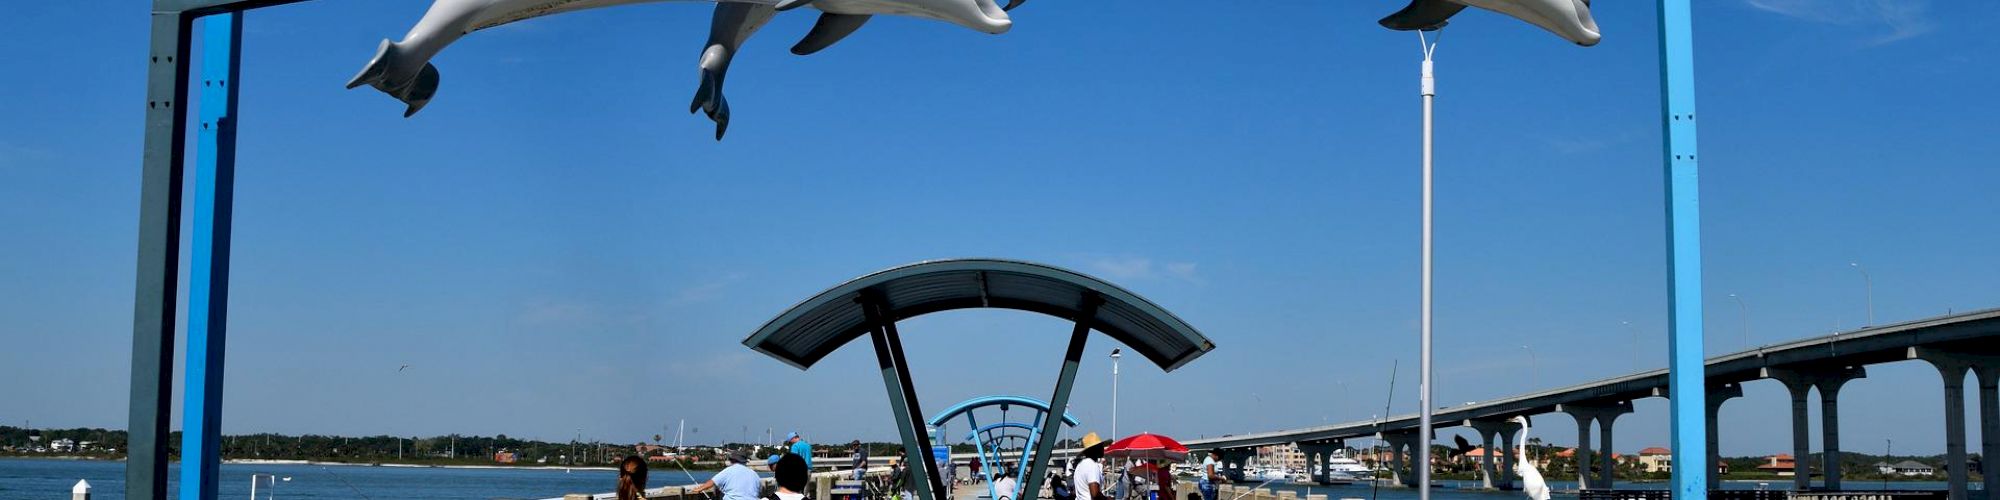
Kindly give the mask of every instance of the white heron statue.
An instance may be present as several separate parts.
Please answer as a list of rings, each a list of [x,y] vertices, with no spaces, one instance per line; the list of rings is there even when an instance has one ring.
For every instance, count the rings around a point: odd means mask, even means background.
[[[1522,480],[1524,493],[1532,500],[1548,500],[1551,496],[1549,487],[1527,454],[1527,437],[1530,426],[1529,420],[1524,416],[1517,416],[1510,420],[1521,426],[1516,435],[1515,464],[1515,472]]]

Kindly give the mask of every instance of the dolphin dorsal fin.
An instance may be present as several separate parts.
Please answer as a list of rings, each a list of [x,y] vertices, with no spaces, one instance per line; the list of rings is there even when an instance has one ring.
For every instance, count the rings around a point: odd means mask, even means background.
[[[1433,30],[1443,27],[1452,16],[1465,9],[1467,5],[1447,0],[1412,0],[1406,7],[1380,20],[1379,24],[1389,29],[1405,31],[1414,30]]]
[[[808,34],[791,49],[792,53],[799,55],[810,55],[833,45],[861,27],[870,19],[872,15],[859,15],[823,13]]]

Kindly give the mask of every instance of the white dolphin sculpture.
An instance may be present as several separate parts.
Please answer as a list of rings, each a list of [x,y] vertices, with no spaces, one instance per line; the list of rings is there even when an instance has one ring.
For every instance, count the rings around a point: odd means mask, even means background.
[[[1382,26],[1397,30],[1432,30],[1444,26],[1450,17],[1469,6],[1495,11],[1533,24],[1581,46],[1593,46],[1601,40],[1601,34],[1590,12],[1590,0],[1412,0],[1405,8],[1379,21]]]
[[[716,136],[719,141],[727,130],[730,112],[723,90],[727,69],[740,47],[778,11],[808,5],[823,12],[812,28],[791,50],[794,54],[808,55],[827,48],[857,30],[876,14],[902,15],[948,22],[989,34],[1005,33],[1012,25],[1006,11],[1021,4],[1025,0],[1012,0],[1004,8],[992,0],[799,0],[792,3],[773,6],[745,3],[719,2],[715,8],[709,39],[699,59],[700,85],[690,105],[690,113],[700,110],[716,123]]]
[[[777,12],[810,4],[824,13],[810,33],[792,51],[805,55],[826,48],[857,29],[874,14],[903,15],[944,21],[992,34],[1005,33],[1012,24],[1004,10],[1018,5],[1024,0],[1012,0],[1004,9],[991,0],[714,0],[718,4],[708,45],[704,48],[700,61],[702,81],[691,108],[705,110],[716,123],[718,140],[726,128],[729,111],[720,91],[729,62],[740,45]],[[369,85],[407,104],[405,118],[422,109],[435,94],[441,75],[429,61],[446,47],[470,32],[527,19],[585,9],[670,0],[435,0],[427,12],[401,41],[383,40],[367,65],[347,84],[347,88]]]

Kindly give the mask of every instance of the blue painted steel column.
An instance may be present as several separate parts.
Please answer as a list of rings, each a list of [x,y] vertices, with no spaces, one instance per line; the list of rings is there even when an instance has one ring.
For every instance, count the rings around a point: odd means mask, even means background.
[[[1669,258],[1668,281],[1670,349],[1669,373],[1673,461],[1678,464],[1705,464],[1707,455],[1704,361],[1698,166],[1697,161],[1691,0],[1660,0],[1658,15],[1662,94]],[[1705,500],[1707,493],[1707,475],[1715,472],[1702,467],[1674,467],[1672,475],[1674,498],[1685,500]]]
[[[236,137],[236,105],[242,22],[240,13],[223,13],[201,19],[202,52],[193,210],[185,377],[180,498],[208,500],[218,498],[220,417],[222,406]]]

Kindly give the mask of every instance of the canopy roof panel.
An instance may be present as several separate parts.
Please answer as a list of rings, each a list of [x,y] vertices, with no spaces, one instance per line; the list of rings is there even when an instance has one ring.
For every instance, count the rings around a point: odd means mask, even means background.
[[[1091,298],[1102,300],[1087,324],[1133,349],[1165,370],[1172,371],[1213,349],[1215,345],[1191,326],[1160,307],[1120,287],[1074,271],[1028,262],[992,259],[957,259],[920,262],[879,272],[843,283],[786,310],[743,341],[744,345],[804,370],[835,350],[872,330],[862,300],[868,296],[883,304],[885,319],[893,322],[939,311],[986,307],[1025,310],[1074,321]]]

